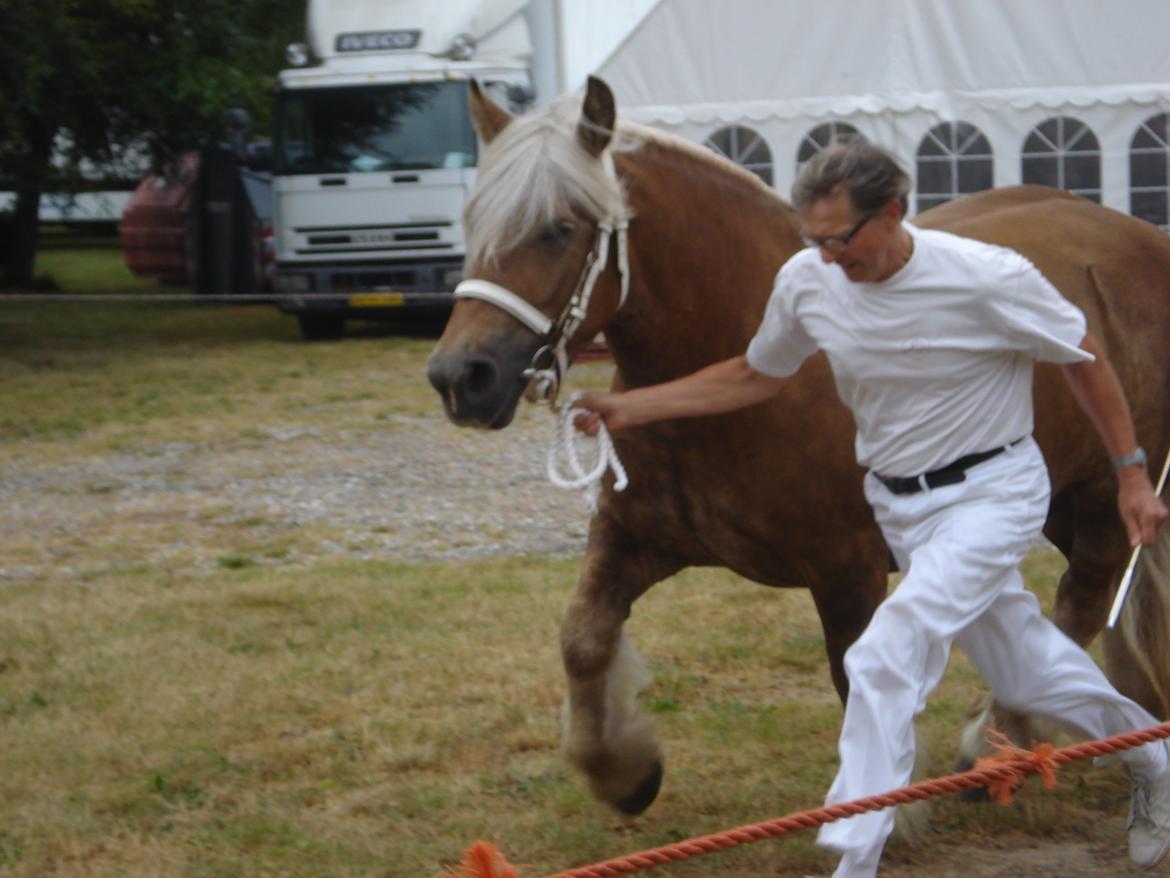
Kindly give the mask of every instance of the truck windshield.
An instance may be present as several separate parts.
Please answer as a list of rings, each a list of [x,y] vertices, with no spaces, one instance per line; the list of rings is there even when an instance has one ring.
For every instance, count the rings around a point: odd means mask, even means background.
[[[281,91],[277,98],[274,152],[275,173],[284,174],[352,173],[470,167],[476,163],[476,139],[469,117],[467,84],[463,82],[433,82]]]

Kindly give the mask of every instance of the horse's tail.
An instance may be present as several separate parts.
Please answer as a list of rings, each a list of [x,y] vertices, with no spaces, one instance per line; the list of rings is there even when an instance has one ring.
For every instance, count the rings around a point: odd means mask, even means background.
[[[1155,545],[1141,551],[1129,594],[1121,612],[1117,628],[1105,638],[1106,660],[1111,681],[1123,692],[1136,700],[1161,719],[1170,718],[1170,525],[1161,529]]]

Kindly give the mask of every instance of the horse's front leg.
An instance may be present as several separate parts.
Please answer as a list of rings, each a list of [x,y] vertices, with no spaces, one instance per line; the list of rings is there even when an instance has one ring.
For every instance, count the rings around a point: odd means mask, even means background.
[[[663,773],[662,758],[655,721],[638,706],[637,694],[649,684],[651,677],[638,653],[621,631],[634,600],[655,583],[683,567],[637,545],[612,522],[600,518],[594,520],[577,590],[565,614],[561,630],[562,654],[569,684],[564,719],[564,748],[570,761],[585,774],[594,795],[626,814],[642,813],[657,797]]]
[[[832,680],[842,704],[847,700],[849,685],[844,664],[845,653],[866,628],[870,619],[887,592],[888,560],[884,544],[878,543],[868,552],[858,552],[852,565],[845,569],[826,574],[809,586],[820,618],[825,638],[825,648]]]

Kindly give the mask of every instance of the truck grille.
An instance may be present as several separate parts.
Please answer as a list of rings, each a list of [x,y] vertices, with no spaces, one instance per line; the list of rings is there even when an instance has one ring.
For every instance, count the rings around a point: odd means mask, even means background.
[[[419,282],[417,271],[406,269],[394,270],[368,270],[345,272],[336,271],[331,273],[333,288],[339,292],[345,292],[387,289],[415,289]]]
[[[295,230],[299,235],[304,235],[305,246],[297,249],[297,255],[414,250],[454,250],[456,245],[454,241],[443,240],[443,229],[450,229],[453,224],[449,222],[429,224],[409,224],[368,226],[344,228],[299,228]]]

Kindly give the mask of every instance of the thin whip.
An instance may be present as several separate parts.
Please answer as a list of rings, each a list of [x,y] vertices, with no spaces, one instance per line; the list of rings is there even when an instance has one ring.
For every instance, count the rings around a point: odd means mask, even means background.
[[[608,470],[612,469],[614,476],[613,490],[620,492],[628,486],[627,473],[617,454],[611,436],[602,421],[596,437],[598,443],[597,460],[591,469],[586,470],[581,461],[576,444],[572,422],[574,414],[574,403],[580,398],[580,393],[574,393],[560,410],[553,442],[550,446],[547,459],[547,474],[553,485],[562,489],[582,491],[590,510],[596,513],[601,481]],[[561,467],[562,457],[569,470],[569,474],[565,475]]]
[[[1112,629],[1116,624],[1132,582],[1138,558],[1143,546],[1139,543],[1133,550],[1129,561],[1121,579],[1107,621],[1107,627]],[[1155,489],[1155,494],[1160,497],[1165,486],[1170,466],[1170,452],[1169,450]]]

